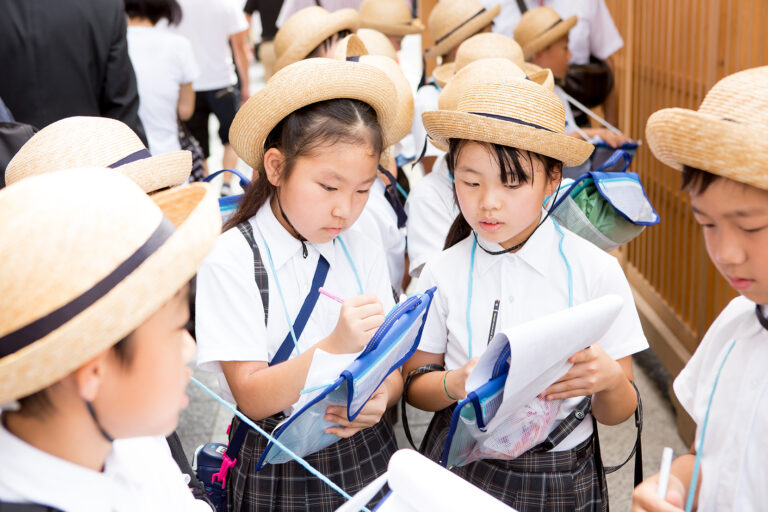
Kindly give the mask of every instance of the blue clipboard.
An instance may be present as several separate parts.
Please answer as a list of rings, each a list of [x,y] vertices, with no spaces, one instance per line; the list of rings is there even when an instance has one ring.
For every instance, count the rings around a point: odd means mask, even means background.
[[[325,412],[330,405],[346,405],[348,419],[353,422],[366,403],[388,376],[410,358],[417,349],[436,287],[425,292],[411,296],[392,310],[359,356],[343,371],[335,381],[320,392],[308,403],[282,423],[277,426],[273,435],[298,455],[303,456],[316,452],[340,440],[337,435],[325,433],[325,429],[336,425],[325,420]],[[256,464],[256,472],[268,464],[281,464],[293,459],[269,442]]]
[[[507,343],[498,355],[489,380],[471,392],[462,400],[457,405],[452,414],[450,425],[440,462],[443,467],[451,468],[460,462],[461,454],[471,448],[468,443],[474,444],[474,439],[467,436],[455,435],[461,430],[464,423],[476,423],[478,430],[485,432],[487,425],[494,416],[503,400],[503,393],[509,370],[511,350]]]

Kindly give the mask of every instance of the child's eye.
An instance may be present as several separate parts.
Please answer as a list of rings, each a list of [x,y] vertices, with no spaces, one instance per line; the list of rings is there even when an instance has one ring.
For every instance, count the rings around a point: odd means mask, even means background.
[[[510,184],[506,184],[504,185],[506,188],[512,190],[517,189],[522,185],[519,183],[514,183]]]
[[[745,228],[741,228],[742,230],[743,231],[747,233],[755,233],[764,229],[768,226],[763,226],[761,227],[749,229]]]
[[[357,192],[360,194],[368,194],[370,191],[370,189],[366,189],[364,190],[358,190]]]
[[[329,191],[336,191],[337,189],[338,188],[328,186],[321,183],[320,185],[324,190]]]
[[[466,186],[471,187],[478,187],[479,185],[479,183],[470,182],[464,181],[462,181]]]

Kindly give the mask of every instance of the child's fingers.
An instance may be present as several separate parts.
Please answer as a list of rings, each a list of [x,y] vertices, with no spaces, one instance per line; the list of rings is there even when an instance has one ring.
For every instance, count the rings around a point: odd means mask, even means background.
[[[330,427],[325,429],[325,433],[332,434],[336,435],[341,438],[347,438],[351,437],[361,430],[363,429],[358,428],[354,428],[334,427]]]
[[[358,328],[364,332],[374,331],[370,333],[373,334],[381,325],[385,318],[382,314],[367,317],[358,321]]]
[[[362,294],[345,300],[344,305],[351,307],[358,307],[360,306],[378,304],[381,308],[381,304],[378,298],[375,294]]]
[[[584,362],[589,361],[595,358],[596,354],[594,348],[592,346],[578,352],[569,358],[568,362],[575,364]]]

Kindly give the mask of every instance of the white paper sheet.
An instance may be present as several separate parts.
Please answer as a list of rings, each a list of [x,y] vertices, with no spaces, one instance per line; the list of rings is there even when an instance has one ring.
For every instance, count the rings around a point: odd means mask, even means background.
[[[470,391],[488,380],[499,353],[507,343],[511,348],[510,367],[504,390],[504,399],[495,416],[488,424],[487,433],[491,431],[531,401],[540,393],[568,372],[572,364],[568,363],[569,357],[597,342],[611,326],[623,304],[623,299],[617,295],[608,295],[595,300],[503,330],[496,335],[467,380],[466,387]]]

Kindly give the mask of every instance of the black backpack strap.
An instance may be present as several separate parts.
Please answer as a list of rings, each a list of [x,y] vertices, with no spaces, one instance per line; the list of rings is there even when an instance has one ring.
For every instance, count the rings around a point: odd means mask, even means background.
[[[0,512],[62,512],[61,510],[53,507],[38,504],[14,503],[0,501]]]
[[[528,9],[524,1],[525,0],[516,0],[517,2],[518,7],[520,11],[521,15],[525,13]]]
[[[553,429],[544,441],[529,451],[536,453],[549,451],[554,448],[574,431],[578,425],[582,422],[591,409],[591,396],[586,396],[555,429]]]
[[[247,220],[237,225],[237,229],[239,230],[250,246],[253,253],[254,267],[254,278],[261,295],[264,311],[264,317],[265,325],[267,324],[269,309],[269,286],[268,275],[263,263],[254,235],[250,222]]]
[[[635,390],[637,397],[637,407],[634,414],[636,430],[636,439],[632,450],[626,459],[621,464],[614,466],[604,467],[605,474],[613,473],[628,463],[632,456],[635,455],[634,484],[635,487],[643,481],[643,471],[642,452],[641,437],[643,422],[643,414],[642,403],[639,391],[634,382],[629,380]],[[600,455],[599,438],[595,434],[595,450],[597,456],[598,463],[602,464],[602,460]],[[597,433],[597,427],[595,423],[595,433]]]
[[[444,371],[445,369],[442,365],[434,364],[428,364],[412,371],[408,374],[405,380],[401,401],[401,413],[404,432],[408,441],[414,450],[418,450],[414,443],[408,423],[406,408],[406,401],[407,391],[413,377],[417,375],[438,371]]]

